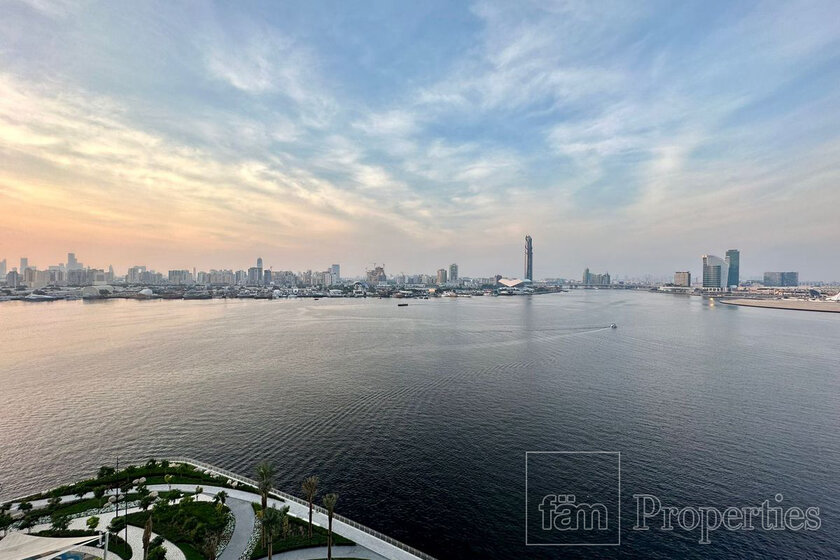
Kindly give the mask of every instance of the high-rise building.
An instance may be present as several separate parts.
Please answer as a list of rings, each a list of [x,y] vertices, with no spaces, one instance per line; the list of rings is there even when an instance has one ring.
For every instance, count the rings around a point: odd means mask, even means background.
[[[262,282],[263,278],[263,261],[261,257],[257,259],[257,263],[256,268],[257,269],[256,276],[257,280],[254,284],[259,284]]]
[[[144,282],[143,276],[147,271],[146,266],[135,266],[130,268],[129,268],[127,273],[126,278],[127,283],[132,284],[139,284]]]
[[[459,272],[458,265],[454,263],[450,265],[449,270],[449,281],[454,283],[458,281],[459,276]]]
[[[0,278],[4,277],[7,273],[7,262],[5,258],[0,262]]]
[[[338,284],[341,282],[340,273],[340,264],[331,264],[332,284]]]
[[[691,273],[688,271],[676,271],[674,277],[674,285],[681,287],[691,287]]]
[[[263,285],[268,286],[270,286],[272,282],[272,271],[270,270],[264,270],[263,275]]]
[[[13,270],[6,275],[6,285],[11,288],[16,288],[20,286],[22,282],[21,275],[15,270]]]
[[[764,285],[771,287],[795,287],[799,285],[798,272],[764,272]]]
[[[438,285],[442,285],[447,283],[447,270],[442,268],[437,271],[437,278],[436,280]]]
[[[603,274],[591,273],[589,269],[590,268],[586,268],[582,276],[582,284],[589,286],[607,286],[611,284],[611,278],[608,272]]]
[[[262,278],[261,276],[262,272],[260,267],[250,267],[248,270],[247,281],[248,286],[254,286],[259,285]]]
[[[530,235],[525,235],[525,255],[524,278],[527,280],[533,280],[533,252],[532,239]]]
[[[66,268],[69,270],[73,270],[79,268],[79,264],[76,258],[75,253],[67,253],[67,263]]]
[[[386,282],[387,278],[386,274],[384,270],[384,266],[375,266],[373,270],[367,271],[367,279],[368,283],[373,285],[377,284],[381,282]]]
[[[192,273],[188,270],[168,270],[168,280],[169,284],[182,285],[186,285],[193,284],[193,277]],[[104,277],[104,271],[103,274]]]
[[[726,251],[725,259],[728,266],[728,271],[727,286],[733,286],[737,287],[739,284],[739,276],[740,254],[739,250],[735,249],[731,249]]]
[[[20,260],[20,266],[19,270],[20,274],[24,274],[27,268],[29,267],[28,262],[28,258],[26,257],[21,257]]]
[[[725,289],[728,285],[728,277],[729,267],[726,261],[714,255],[705,255],[702,257],[703,267],[703,280],[702,284],[703,288]]]

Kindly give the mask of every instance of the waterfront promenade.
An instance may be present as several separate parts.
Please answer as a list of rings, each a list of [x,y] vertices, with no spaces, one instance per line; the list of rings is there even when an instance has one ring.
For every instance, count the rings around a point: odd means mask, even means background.
[[[207,464],[182,458],[172,459],[172,464],[184,463],[200,469],[203,473],[227,479],[228,486],[215,486],[211,484],[203,484],[201,494],[195,494],[196,484],[148,484],[149,491],[179,490],[199,501],[212,501],[214,496],[223,491],[227,494],[226,504],[235,520],[233,532],[225,547],[218,556],[219,560],[250,560],[253,545],[259,537],[259,527],[252,504],[260,504],[261,497],[252,487],[257,486],[255,481]],[[337,514],[333,516],[332,532],[353,541],[353,546],[333,546],[333,558],[354,558],[366,560],[435,560],[428,555]],[[268,499],[268,505],[279,509],[285,507],[289,508],[288,514],[304,521],[308,520],[309,506],[304,500],[288,494],[273,490]],[[313,547],[276,553],[272,557],[281,560],[314,560],[327,557],[327,547]],[[128,525],[127,540],[132,549],[132,560],[143,560],[142,536],[143,528]],[[84,529],[88,518],[94,515],[100,518],[100,528],[106,527],[115,516],[115,512],[94,513],[88,512],[71,520],[69,529]],[[315,526],[327,528],[329,524],[327,513],[318,506],[314,506],[312,521]],[[182,551],[173,543],[164,541],[168,560],[186,560]],[[60,503],[66,503],[74,500],[93,498],[92,492],[81,496],[67,495],[60,497]],[[49,505],[45,498],[30,502],[36,511]],[[49,529],[49,524],[41,524],[34,527],[34,532]],[[20,499],[10,502],[13,510],[19,505]],[[140,511],[138,507],[128,508],[128,514]],[[230,488],[231,482],[244,488]]]

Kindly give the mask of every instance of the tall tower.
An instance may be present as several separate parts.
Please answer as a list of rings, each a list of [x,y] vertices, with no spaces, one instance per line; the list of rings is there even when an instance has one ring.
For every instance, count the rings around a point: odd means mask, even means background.
[[[256,283],[258,284],[262,284],[263,282],[263,261],[261,257],[257,259],[257,278]]]
[[[457,263],[452,263],[449,268],[449,282],[457,282],[459,277],[459,269]]]
[[[702,259],[703,265],[703,273],[702,284],[703,288],[714,288],[725,289],[729,286],[728,279],[728,274],[729,268],[726,262],[722,259],[713,255],[703,255]]]
[[[525,257],[524,278],[527,280],[533,280],[533,254],[532,239],[530,235],[526,235],[525,240]]]
[[[739,276],[740,252],[736,249],[731,249],[726,251],[725,259],[728,266],[728,273],[727,286],[739,286]]]

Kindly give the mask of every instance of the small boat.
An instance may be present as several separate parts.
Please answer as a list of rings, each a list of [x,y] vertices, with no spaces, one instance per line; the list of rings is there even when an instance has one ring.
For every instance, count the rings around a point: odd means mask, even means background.
[[[617,329],[617,327],[616,323],[611,323],[610,326],[611,329]]]
[[[408,306],[408,303],[398,303],[397,306],[399,307],[403,307]]]

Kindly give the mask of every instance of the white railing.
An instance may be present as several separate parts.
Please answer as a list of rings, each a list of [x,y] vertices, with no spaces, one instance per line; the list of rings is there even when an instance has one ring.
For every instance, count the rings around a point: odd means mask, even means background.
[[[434,557],[401,542],[380,532],[338,514],[333,514],[333,519],[363,532],[412,555],[421,560],[436,560]],[[216,466],[189,458],[179,457],[157,459],[158,464],[164,460],[174,463],[181,463],[212,472],[244,485],[258,488],[258,482],[255,480]],[[308,507],[308,502],[302,498],[274,489],[269,494],[274,497],[283,500],[295,502]],[[127,465],[142,466],[146,464],[148,460],[138,460],[134,461],[128,460],[123,464]],[[313,504],[313,510],[328,516],[327,510],[320,506]],[[16,503],[22,500],[24,496],[11,500],[6,503]],[[49,490],[42,492],[47,495]]]
[[[412,555],[422,560],[437,560],[433,557],[380,532],[338,514],[332,514],[334,519],[372,536]],[[256,488],[259,486],[257,481],[225,469],[220,468],[210,464],[184,457],[166,458],[170,463],[184,463],[200,469],[207,470],[242,484]],[[307,507],[309,503],[305,500],[296,496],[274,489],[269,494],[276,498],[297,503]],[[327,509],[313,504],[313,510],[328,516]],[[146,461],[138,461],[136,465],[143,465]]]

